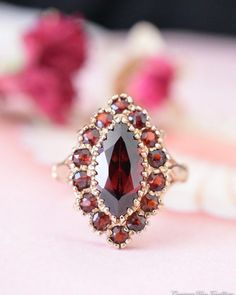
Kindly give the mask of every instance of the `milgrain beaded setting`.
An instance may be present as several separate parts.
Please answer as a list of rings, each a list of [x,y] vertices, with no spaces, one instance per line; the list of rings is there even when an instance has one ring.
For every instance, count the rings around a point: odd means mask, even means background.
[[[118,248],[124,248],[130,241],[132,235],[143,231],[148,223],[149,216],[156,214],[162,202],[162,198],[172,181],[171,173],[172,159],[163,145],[162,132],[150,123],[150,118],[146,110],[133,104],[133,99],[126,94],[114,95],[109,101],[106,108],[102,108],[90,119],[90,124],[83,127],[78,133],[78,141],[70,156],[66,160],[70,170],[69,181],[73,188],[76,200],[74,204],[75,208],[79,210],[85,215],[89,215],[90,223],[92,229],[100,234],[106,234],[108,242]],[[98,183],[96,179],[97,159],[101,151],[104,140],[106,140],[108,132],[114,129],[115,124],[125,124],[130,132],[132,132],[134,137],[138,144],[138,150],[142,160],[142,173],[141,171],[142,178],[139,189],[131,207],[127,208],[126,213],[118,217],[111,214],[110,209],[105,205],[104,200],[100,198],[101,192],[97,188]],[[91,158],[87,165],[76,165],[73,161],[75,151],[77,154],[79,149],[91,152]],[[159,190],[150,190],[148,179],[153,175],[163,174],[165,180],[163,188]],[[90,178],[90,186],[80,190],[73,180],[75,174],[82,171]],[[80,205],[84,195],[88,194],[92,194],[95,197],[97,206],[89,206],[85,208],[92,208],[91,212],[83,211]],[[144,212],[141,207],[141,199],[147,195],[152,196],[158,204],[153,210],[151,209]],[[158,168],[152,167],[147,155],[157,150],[161,152],[159,153],[165,157]],[[142,135],[145,130],[150,130],[156,134],[157,140],[154,146],[148,147],[142,139]],[[130,226],[130,217],[135,212],[137,216],[141,216],[140,220],[145,226],[137,224],[134,226]],[[90,140],[84,140],[84,134],[90,130],[96,131],[90,136]],[[103,216],[103,220],[96,220],[99,225],[100,231],[94,225],[94,219],[99,216]],[[139,117],[137,118],[133,117],[136,113]],[[140,229],[136,231],[131,228]],[[121,106],[121,110],[118,110],[119,106]],[[96,138],[92,138],[94,133]],[[139,222],[137,218],[134,221]],[[136,124],[131,124],[136,121]],[[146,198],[145,201],[150,200]],[[97,121],[98,117],[100,121]]]

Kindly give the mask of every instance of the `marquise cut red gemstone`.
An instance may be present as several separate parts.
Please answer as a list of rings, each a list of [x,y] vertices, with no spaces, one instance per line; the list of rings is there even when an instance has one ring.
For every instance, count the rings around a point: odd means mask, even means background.
[[[142,178],[142,159],[139,153],[138,143],[134,136],[133,132],[130,132],[127,125],[122,123],[117,123],[114,128],[108,132],[106,140],[104,139],[102,151],[96,160],[98,164],[96,168],[97,174],[96,179],[98,182],[98,189],[101,193],[100,196],[104,201],[105,205],[110,209],[110,213],[118,217],[125,214],[128,208],[130,208],[133,204],[133,200],[138,197],[138,192]]]

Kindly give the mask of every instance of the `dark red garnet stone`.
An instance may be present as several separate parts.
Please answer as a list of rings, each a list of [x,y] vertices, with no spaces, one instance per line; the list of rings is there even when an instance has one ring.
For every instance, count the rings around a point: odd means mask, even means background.
[[[89,187],[90,185],[91,180],[90,178],[85,171],[79,171],[75,173],[73,177],[73,185],[76,186],[79,191],[80,191]]]
[[[135,212],[130,216],[128,217],[127,221],[127,225],[130,230],[134,230],[136,232],[143,230],[146,224],[146,218],[144,216],[140,215],[136,212]]]
[[[127,108],[129,104],[127,100],[125,99],[127,98],[121,97],[117,99],[112,103],[111,108],[117,113],[121,113]]]
[[[146,195],[142,197],[140,205],[141,209],[145,212],[151,212],[157,209],[158,209],[159,203],[157,196],[148,194],[146,194]]]
[[[89,193],[85,193],[80,201],[80,207],[85,213],[89,213],[97,207],[97,200],[95,196],[93,194]]]
[[[140,188],[140,182],[142,179],[141,171],[142,173],[142,159],[139,153],[137,140],[134,138],[134,134],[128,130],[127,124],[117,123],[114,127],[114,129],[109,131],[107,135],[107,139],[103,141],[103,146],[102,151],[96,160],[98,164],[96,168],[97,172],[96,180],[98,181],[98,189],[101,193],[100,196],[104,201],[105,205],[110,209],[110,213],[118,217],[125,214],[127,209],[132,206],[134,199],[138,197],[138,191]]]
[[[149,176],[148,178],[148,182],[150,186],[150,189],[153,191],[160,191],[165,187],[166,181],[166,180],[163,174],[161,173],[157,173],[156,175],[153,171]]]
[[[89,144],[93,146],[93,145],[97,144],[100,134],[99,136],[99,131],[95,128],[91,128],[87,130],[86,130],[83,135],[83,141],[85,144]]]
[[[128,233],[123,226],[116,226],[112,229],[112,233],[110,237],[110,238],[113,242],[117,244],[121,244],[125,242],[129,237],[129,234]]]
[[[141,128],[145,127],[147,119],[146,113],[145,115],[142,111],[137,111],[137,110],[135,111],[131,113],[130,112],[129,118],[128,116],[130,122],[132,123],[135,128]]]
[[[108,113],[104,112],[103,113],[99,113],[96,118],[96,123],[97,127],[102,128],[107,127],[111,124],[112,120],[112,115]]]
[[[153,150],[155,151],[150,151],[148,155],[148,161],[151,166],[155,168],[159,168],[159,167],[164,165],[167,159],[165,153],[161,150]]]
[[[78,167],[80,167],[80,165],[89,165],[91,163],[92,157],[92,156],[89,150],[85,148],[83,149],[79,149],[74,152],[72,159],[73,163]]]
[[[106,214],[103,212],[97,212],[93,215],[92,219],[92,223],[95,229],[99,231],[105,231],[111,223],[110,217]]]

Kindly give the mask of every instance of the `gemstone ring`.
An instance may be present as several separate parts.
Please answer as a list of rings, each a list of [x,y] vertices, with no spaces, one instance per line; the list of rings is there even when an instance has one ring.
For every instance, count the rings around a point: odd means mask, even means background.
[[[132,98],[126,94],[114,95],[109,101],[106,108],[101,109],[91,118],[91,122],[79,131],[77,144],[66,160],[52,167],[52,176],[57,179],[64,180],[72,185],[75,196],[75,208],[80,210],[85,215],[89,215],[91,225],[95,231],[107,234],[107,241],[118,248],[124,248],[129,242],[133,234],[143,231],[148,222],[148,218],[156,213],[162,204],[163,195],[172,183],[186,180],[188,172],[186,167],[177,163],[169,154],[163,144],[163,133],[151,124],[147,111],[134,104]]]

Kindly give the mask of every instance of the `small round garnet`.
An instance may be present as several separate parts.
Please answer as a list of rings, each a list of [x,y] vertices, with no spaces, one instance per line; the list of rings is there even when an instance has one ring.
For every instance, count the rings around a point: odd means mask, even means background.
[[[116,226],[112,229],[112,233],[110,237],[111,241],[112,241],[117,244],[121,244],[126,242],[125,241],[129,238],[129,234],[126,229],[122,226]]]
[[[79,171],[75,173],[73,177],[73,185],[76,186],[79,191],[83,190],[84,189],[89,187],[90,185],[91,180],[90,178],[85,171]]]
[[[109,126],[111,124],[112,120],[112,115],[110,113],[102,112],[104,113],[99,113],[96,118],[96,126],[100,128],[105,128]]]
[[[85,213],[89,213],[93,211],[96,207],[97,209],[97,200],[95,196],[93,194],[89,193],[85,193],[79,203],[80,207]]]
[[[103,212],[97,212],[93,215],[92,219],[92,223],[95,229],[99,231],[105,231],[111,223],[111,220],[109,216]]]
[[[133,214],[128,217],[127,222],[127,227],[131,230],[135,231],[136,232],[143,230],[146,224],[146,218],[144,216],[140,215],[136,212],[133,213]]]
[[[84,148],[85,149],[79,149],[75,151],[72,157],[72,160],[74,164],[78,167],[81,165],[89,165],[91,162],[92,157],[90,151],[88,149]]]
[[[149,129],[144,129],[141,136],[141,139],[146,146],[149,147],[154,147],[157,142],[158,139],[156,134],[153,130]]]
[[[150,151],[148,154],[148,161],[151,166],[155,168],[159,168],[159,167],[164,165],[166,161],[166,154],[161,150],[153,150],[155,151]]]
[[[132,123],[135,128],[139,128],[140,129],[144,127],[145,127],[147,119],[146,113],[145,115],[142,111],[137,111],[137,110],[131,113],[130,114],[128,118],[131,123]]]
[[[162,173],[158,173],[156,174],[152,172],[149,176],[148,178],[148,182],[151,190],[156,191],[160,191],[165,187],[166,181],[166,180],[163,174]]]
[[[91,128],[87,130],[83,133],[83,141],[85,144],[89,144],[94,145],[98,142],[99,138],[99,131],[95,128]]]
[[[122,113],[126,108],[127,110],[127,108],[129,104],[126,98],[125,97],[121,97],[117,99],[112,103],[111,108],[117,113]]]
[[[157,196],[152,195],[148,194],[147,194],[142,197],[140,205],[141,209],[145,212],[151,212],[157,209],[159,204]]]

